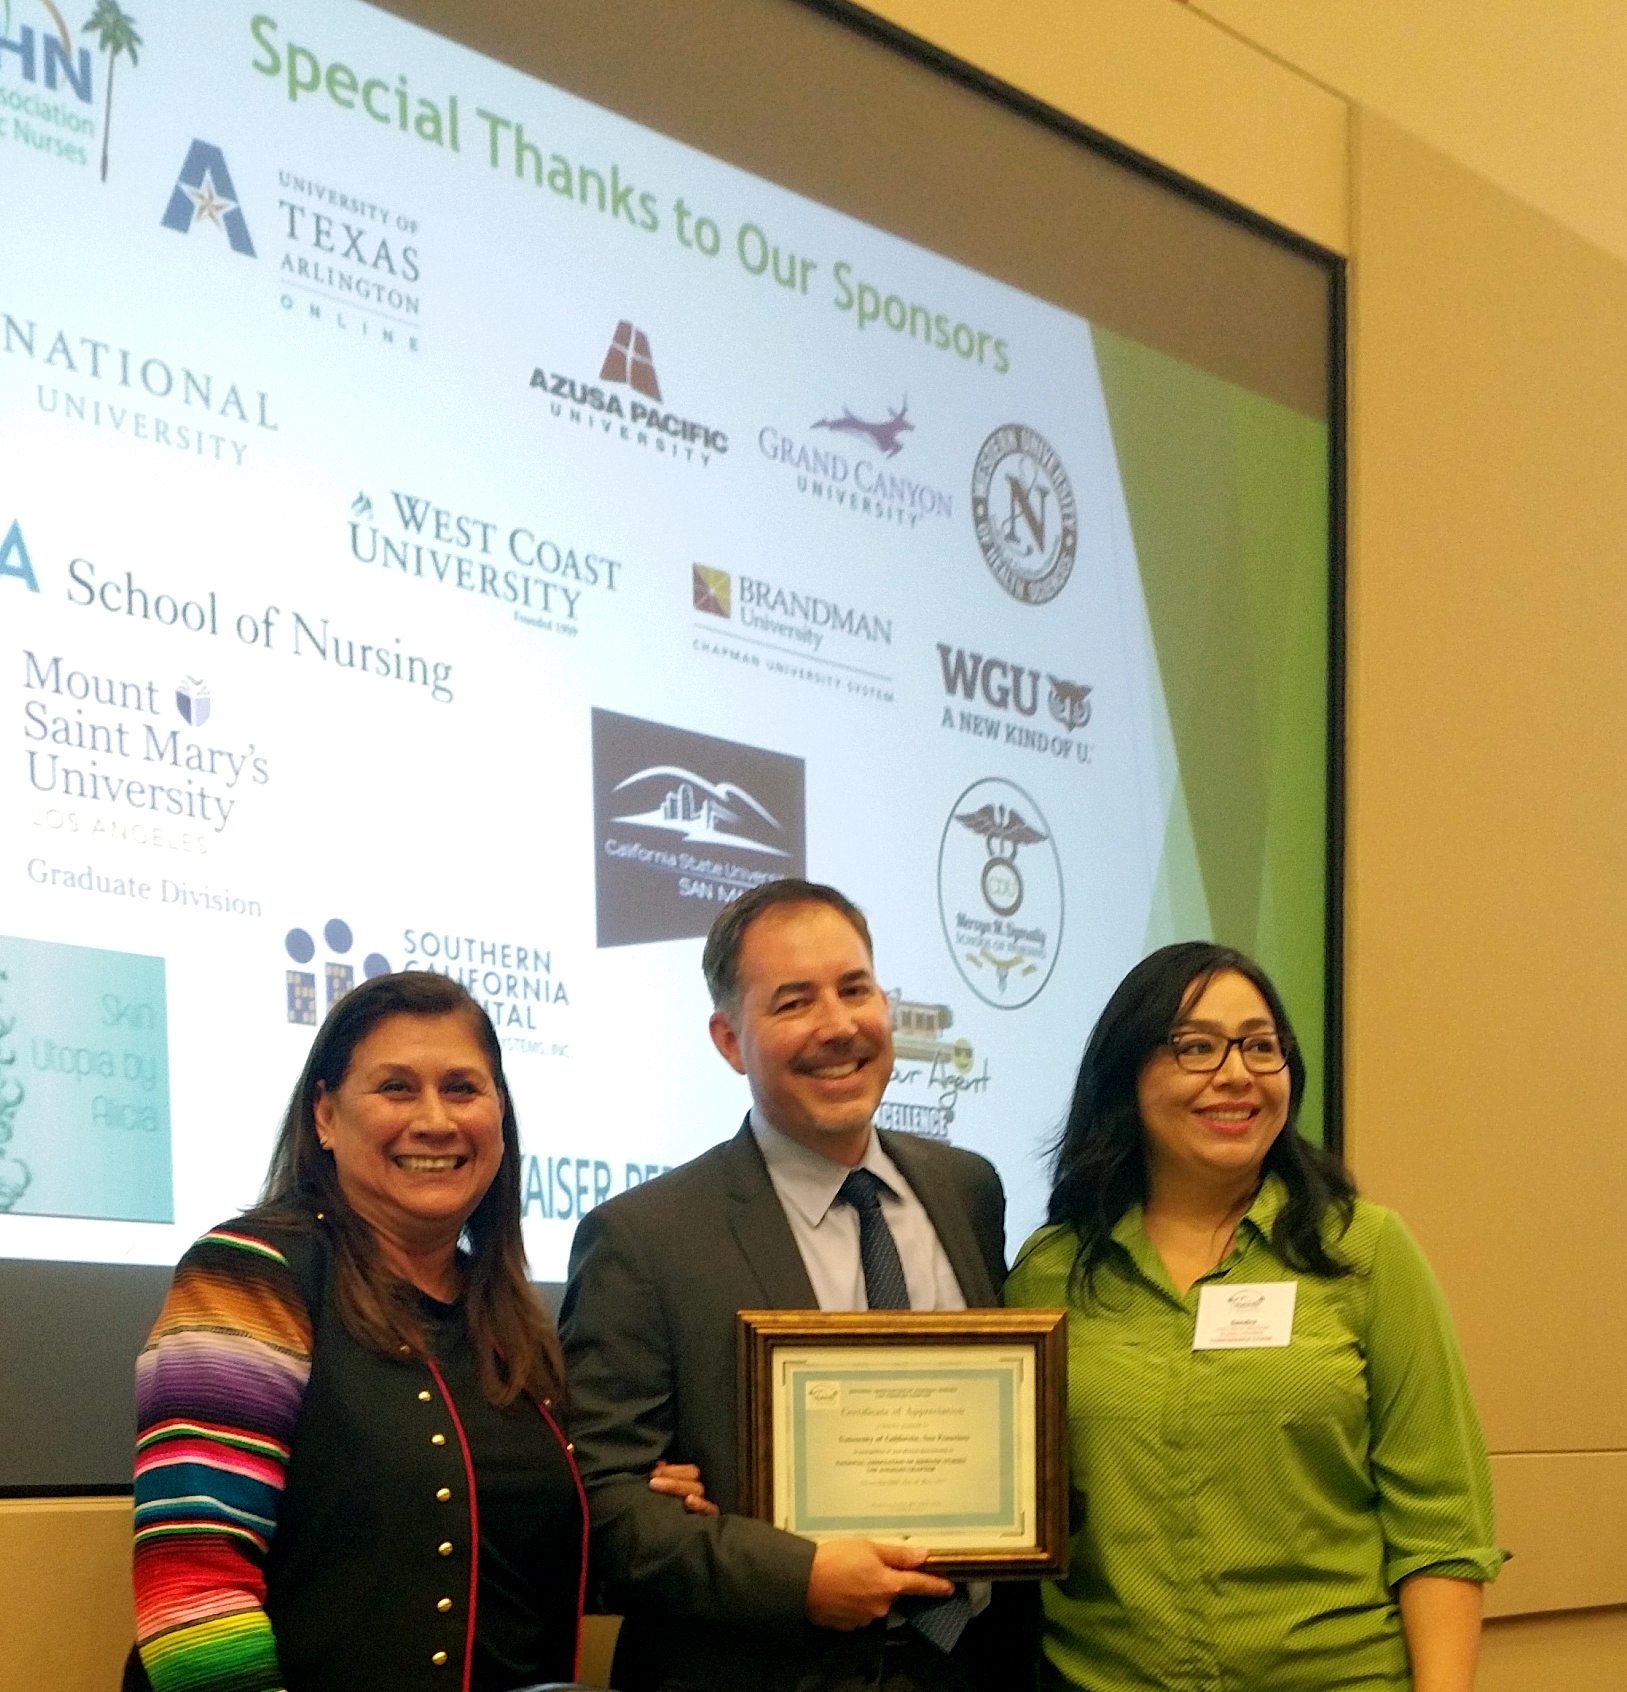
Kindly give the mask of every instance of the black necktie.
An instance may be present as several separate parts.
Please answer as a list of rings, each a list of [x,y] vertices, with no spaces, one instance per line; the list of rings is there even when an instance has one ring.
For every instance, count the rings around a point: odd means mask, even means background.
[[[911,1305],[906,1279],[894,1236],[881,1207],[881,1194],[889,1190],[880,1178],[865,1168],[855,1168],[846,1176],[836,1196],[857,1211],[860,1229],[860,1254],[868,1307],[873,1310],[910,1309]],[[952,1650],[970,1618],[970,1606],[959,1589],[955,1595],[944,1599],[908,1598],[899,1600],[896,1606],[918,1633],[946,1653]]]

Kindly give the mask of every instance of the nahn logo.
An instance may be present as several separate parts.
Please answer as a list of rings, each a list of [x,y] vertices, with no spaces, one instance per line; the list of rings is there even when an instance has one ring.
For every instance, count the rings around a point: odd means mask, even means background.
[[[318,1022],[315,973],[290,968],[286,973],[288,1023],[313,1026]],[[355,986],[355,969],[350,963],[329,959],[325,964],[326,1005],[328,1009]],[[350,925],[335,916],[323,926],[322,936],[328,950],[342,959],[352,950],[354,939]],[[294,927],[286,934],[284,944],[288,956],[298,965],[309,964],[315,956],[316,942],[304,928]],[[374,951],[362,960],[363,976],[368,979],[390,972],[391,966],[387,958]]]
[[[663,409],[663,398],[648,335],[628,319],[621,319],[614,330],[595,383],[536,366],[529,383],[550,398],[550,415],[556,420],[688,462],[707,467],[714,455],[726,454],[730,445],[725,430]],[[618,387],[626,387],[642,397],[623,402]]]
[[[64,83],[82,106],[93,107],[93,68],[90,48],[75,45],[63,15],[50,0],[39,0],[53,27],[39,32],[27,24],[18,25],[13,37],[10,0],[4,0],[0,21],[0,66],[10,53],[25,83],[38,83],[43,75],[44,89],[56,93]],[[82,166],[90,161],[83,145],[75,138],[88,139],[96,134],[94,118],[59,101],[42,102],[25,93],[5,98],[12,113],[11,140]],[[120,56],[127,56],[134,69],[142,42],[132,19],[112,0],[97,0],[94,12],[81,29],[96,37],[99,48],[108,58],[100,169],[101,180],[107,179],[114,65]]]
[[[1054,599],[1066,585],[1074,564],[1078,537],[1078,515],[1071,483],[1058,456],[1044,438],[1027,426],[1007,423],[989,434],[975,460],[971,487],[974,530],[989,569],[1004,590],[1021,603],[1039,605]]]
[[[218,147],[194,138],[161,221],[162,226],[186,235],[200,223],[209,223],[224,233],[233,251],[254,258],[255,250],[223,152]]]
[[[39,588],[19,520],[14,519],[0,542],[0,579],[9,577],[21,580],[31,592],[38,593]]]
[[[818,420],[811,427],[867,438],[884,457],[895,457],[904,449],[900,437],[905,432],[913,432],[915,426],[907,419],[908,400],[906,396],[904,403],[883,422],[870,422],[859,418],[845,405],[839,418]]]

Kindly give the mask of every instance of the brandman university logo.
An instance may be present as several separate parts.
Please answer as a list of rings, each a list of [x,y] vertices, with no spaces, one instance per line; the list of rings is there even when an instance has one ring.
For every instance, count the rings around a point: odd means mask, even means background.
[[[194,138],[161,221],[162,226],[186,235],[199,223],[209,223],[224,233],[233,251],[254,258],[255,250],[224,155],[219,147]]]
[[[1059,458],[1046,440],[1026,425],[1006,424],[989,435],[976,457],[972,481],[972,513],[975,531],[988,568],[1005,591],[1022,603],[1038,605],[1055,598],[1066,584],[1074,564],[1078,534],[1077,510],[1071,484]]]
[[[732,616],[732,581],[728,572],[697,563],[692,565],[692,595],[694,608],[702,613],[727,620]]]

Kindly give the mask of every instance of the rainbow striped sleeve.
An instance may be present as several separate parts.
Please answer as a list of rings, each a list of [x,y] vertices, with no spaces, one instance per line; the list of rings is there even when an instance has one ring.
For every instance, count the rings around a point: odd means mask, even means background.
[[[139,1650],[155,1692],[278,1692],[283,1683],[265,1604],[264,1558],[274,1534],[290,1446],[310,1370],[311,1318],[283,1255],[248,1232],[223,1227],[203,1236],[182,1259],[154,1330],[136,1365],[138,1432],[136,1452],[134,1586]]]

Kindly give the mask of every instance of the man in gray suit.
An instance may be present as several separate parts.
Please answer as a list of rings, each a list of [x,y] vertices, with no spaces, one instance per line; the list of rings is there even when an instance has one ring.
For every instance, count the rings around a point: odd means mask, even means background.
[[[607,1604],[625,1614],[614,1680],[626,1692],[839,1692],[858,1687],[943,1692],[1010,1692],[1035,1680],[1035,1588],[960,1591],[918,1569],[924,1552],[855,1538],[815,1544],[734,1512],[738,1501],[735,1315],[740,1308],[955,1309],[996,1303],[1004,1274],[1004,1194],[993,1166],[965,1150],[871,1127],[893,1064],[890,1007],[875,978],[864,916],[836,889],[789,879],[766,884],[727,908],[712,926],[702,962],[716,1007],[709,1028],[720,1054],[749,1081],[753,1107],[739,1134],[688,1164],[593,1209],[578,1226],[562,1316],[576,1454],[589,1492],[595,1570]],[[717,1510],[653,1489],[668,1464],[694,1464]]]

